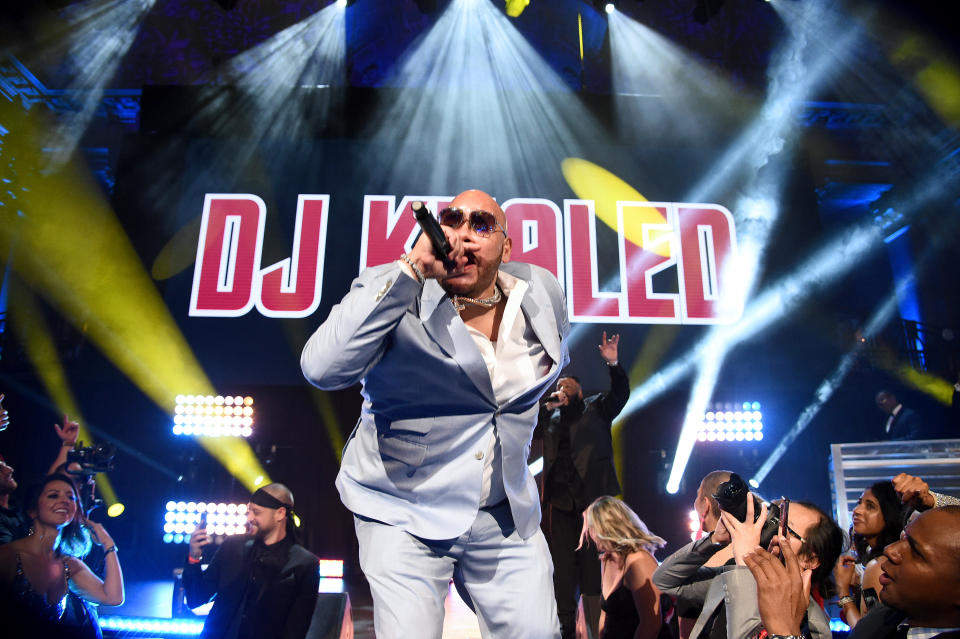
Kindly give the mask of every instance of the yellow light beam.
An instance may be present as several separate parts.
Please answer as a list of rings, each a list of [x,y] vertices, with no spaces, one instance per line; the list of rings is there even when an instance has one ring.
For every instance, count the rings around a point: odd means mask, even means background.
[[[318,389],[312,389],[311,394],[315,405],[320,415],[330,443],[338,462],[342,461],[342,451],[345,444],[345,441],[341,431],[339,421],[329,397],[329,394]]]
[[[78,440],[88,445],[94,445],[95,441],[85,425],[86,422],[70,390],[66,375],[54,344],[41,309],[36,304],[31,294],[25,290],[15,277],[10,277],[9,282],[9,293],[11,326],[23,346],[28,358],[39,376],[48,394],[61,414],[66,414],[79,423]],[[96,485],[108,506],[118,503],[115,491],[107,476],[101,475],[97,480]]]
[[[24,214],[19,218],[7,206],[0,224],[0,250],[17,244],[13,254],[13,267],[20,277],[70,321],[84,327],[93,344],[156,403],[171,415],[177,393],[217,394],[138,257],[121,225],[86,170],[73,161],[52,173],[29,172],[25,168],[45,164],[41,144],[45,124],[33,111],[25,112],[13,104],[0,99],[0,119],[11,132],[5,139],[5,155],[17,158],[19,184],[28,194],[17,202]],[[245,440],[199,438],[200,443],[250,490],[255,490],[257,477],[268,477]]]
[[[610,228],[616,231],[618,227],[617,212],[617,202],[647,202],[647,198],[626,182],[605,168],[583,159],[570,157],[564,160],[561,165],[561,170],[568,185],[580,199],[595,201],[595,212],[597,217]],[[665,224],[666,220],[657,208],[643,206],[635,206],[630,208],[630,214],[624,216],[624,237],[632,243],[663,257],[670,257],[669,233],[650,234],[654,240],[651,245],[644,246],[643,224]]]

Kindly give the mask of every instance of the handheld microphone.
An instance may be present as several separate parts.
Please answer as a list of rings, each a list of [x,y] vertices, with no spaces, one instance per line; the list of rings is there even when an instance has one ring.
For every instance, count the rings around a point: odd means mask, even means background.
[[[411,205],[414,216],[423,231],[429,238],[433,247],[435,256],[443,262],[444,266],[450,269],[455,268],[455,263],[447,257],[452,249],[452,248],[435,217],[428,210],[425,203],[421,201],[414,201]]]

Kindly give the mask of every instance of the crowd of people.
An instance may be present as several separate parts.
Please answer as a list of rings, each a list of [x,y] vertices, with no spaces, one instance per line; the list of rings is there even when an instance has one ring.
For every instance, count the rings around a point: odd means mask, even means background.
[[[94,507],[93,476],[79,464],[71,462],[68,453],[76,445],[80,425],[64,416],[63,426],[53,425],[61,444],[47,475],[20,495],[13,468],[0,457],[0,615],[3,639],[45,639],[52,636],[70,639],[96,639],[102,637],[96,606],[118,606],[124,602],[124,585],[117,546],[103,525],[90,518]],[[193,530],[182,575],[183,593],[191,609],[213,601],[202,635],[211,638],[276,637],[302,639],[309,629],[318,595],[318,558],[300,545],[293,521],[294,498],[288,488],[276,482],[255,490],[246,508],[247,534],[230,537],[212,552],[203,553],[213,540],[204,522]],[[0,420],[5,428],[9,423],[9,416],[0,403]],[[99,548],[95,562],[88,559],[93,548]]]
[[[859,505],[856,555],[842,558],[846,537],[832,517],[809,501],[759,503],[734,474],[720,470],[704,479],[695,505],[707,534],[658,563],[653,555],[663,543],[626,504],[611,496],[621,492],[613,466],[610,424],[626,403],[630,387],[618,360],[619,337],[603,335],[599,350],[612,378],[610,391],[585,397],[578,379],[567,375],[569,326],[563,294],[555,278],[541,267],[511,262],[512,242],[503,210],[488,193],[469,189],[438,212],[439,228],[429,227],[397,261],[365,269],[305,345],[300,361],[306,379],[323,390],[338,390],[362,383],[362,415],[346,446],[336,484],[344,505],[353,513],[362,567],[372,590],[376,636],[440,638],[447,585],[452,580],[477,614],[483,637],[572,638],[577,634],[576,603],[579,594],[583,632],[606,639],[665,635],[685,637],[831,636],[825,605],[836,597],[862,637],[878,618],[871,593],[905,617],[914,635],[935,636],[960,625],[956,595],[926,598],[939,606],[937,615],[919,614],[892,584],[927,579],[913,557],[936,549],[939,584],[960,593],[956,524],[936,529],[929,521],[947,524],[955,518],[916,478],[900,476],[892,480],[897,499],[914,510],[934,509],[908,524],[900,519],[894,542]],[[877,402],[887,414],[886,437],[907,436],[910,414],[887,392]],[[532,441],[542,441],[544,469],[540,495],[527,463]],[[855,579],[856,567],[882,555],[875,569]],[[743,512],[731,511],[731,491]]]
[[[400,260],[365,269],[305,345],[300,362],[307,380],[326,390],[363,384],[361,417],[345,448],[336,485],[344,505],[353,513],[361,566],[371,589],[377,638],[439,639],[451,580],[477,615],[484,639],[571,639],[579,634],[602,639],[824,638],[832,635],[827,607],[837,604],[856,637],[960,637],[960,501],[931,492],[922,478],[901,474],[864,490],[854,511],[849,539],[830,515],[811,502],[782,498],[766,504],[755,496],[736,473],[718,469],[702,479],[694,504],[703,535],[660,561],[654,555],[666,545],[618,495],[610,427],[629,397],[628,378],[619,361],[619,336],[603,334],[598,350],[610,376],[610,390],[585,397],[578,378],[567,375],[569,321],[563,292],[554,275],[534,265],[510,263],[512,245],[504,213],[490,195],[473,189],[458,195]],[[125,597],[117,547],[103,526],[90,520],[67,457],[77,438],[77,425],[65,418],[55,429],[63,444],[47,476],[16,510],[8,499],[17,486],[11,467],[0,461],[0,605],[6,637],[99,636],[90,602],[117,606]],[[308,634],[317,597],[317,558],[297,543],[293,495],[283,484],[269,484],[252,494],[246,513],[249,534],[229,539],[205,557],[210,541],[204,522],[192,532],[183,573],[184,592],[191,608],[214,600],[202,636],[232,639],[273,636],[300,639]],[[884,432],[894,438],[907,431],[909,413],[887,392],[877,402],[889,415]],[[544,471],[540,488],[527,465],[533,439],[543,443]],[[105,557],[102,574],[95,574],[82,560],[97,545]],[[0,407],[0,426],[9,423]]]

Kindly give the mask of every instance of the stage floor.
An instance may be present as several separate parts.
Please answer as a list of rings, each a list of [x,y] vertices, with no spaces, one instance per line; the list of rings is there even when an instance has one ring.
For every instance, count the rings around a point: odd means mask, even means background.
[[[127,582],[126,587],[126,599],[123,605],[118,607],[103,607],[100,615],[114,618],[161,619],[170,619],[173,590],[173,581],[147,581],[145,582]],[[445,603],[445,615],[442,639],[480,639],[479,627],[476,617],[459,596],[451,583]],[[353,639],[375,639],[372,601],[367,582],[361,577],[351,581],[344,581],[344,590],[348,593],[353,624]]]

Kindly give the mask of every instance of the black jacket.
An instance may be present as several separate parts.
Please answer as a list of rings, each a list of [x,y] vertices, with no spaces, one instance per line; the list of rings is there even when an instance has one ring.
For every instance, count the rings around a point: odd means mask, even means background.
[[[923,434],[923,424],[920,415],[910,408],[903,406],[898,414],[893,420],[889,432],[885,434],[886,438],[891,441],[898,440],[913,440],[920,439]]]
[[[550,477],[551,470],[556,462],[561,429],[569,428],[570,448],[573,465],[579,478],[574,496],[577,509],[582,510],[598,497],[604,495],[618,495],[621,490],[613,463],[611,429],[612,422],[627,403],[630,393],[629,380],[626,372],[620,365],[608,366],[612,385],[608,392],[586,397],[577,411],[556,409],[552,411],[542,410],[534,437],[542,437],[544,464],[543,470],[544,486]]]
[[[848,635],[848,639],[903,639],[907,634],[898,631],[898,625],[906,619],[904,613],[880,603],[874,607],[864,616],[860,620]],[[957,630],[936,635],[937,639],[957,639],[960,635]]]
[[[250,537],[227,537],[204,571],[199,564],[187,564],[184,569],[183,582],[188,604],[192,609],[216,598],[204,625],[202,636],[208,639],[258,637],[302,639],[309,628],[318,594],[319,578],[318,559],[289,537],[268,547]]]

